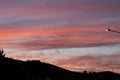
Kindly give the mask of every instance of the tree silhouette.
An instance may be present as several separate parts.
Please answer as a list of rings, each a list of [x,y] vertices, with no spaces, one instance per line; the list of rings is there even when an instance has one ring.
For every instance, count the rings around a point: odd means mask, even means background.
[[[0,52],[0,57],[5,57],[4,50],[1,49]]]

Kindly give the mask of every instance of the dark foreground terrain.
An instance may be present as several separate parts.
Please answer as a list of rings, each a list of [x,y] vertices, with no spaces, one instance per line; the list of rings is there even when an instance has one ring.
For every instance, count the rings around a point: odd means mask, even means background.
[[[81,73],[69,71],[58,67],[50,64],[39,62],[41,61],[34,61],[36,60],[29,61],[25,61],[17,60],[5,57],[1,51],[0,53],[0,80],[120,80],[120,74],[109,72],[110,71],[95,73]]]

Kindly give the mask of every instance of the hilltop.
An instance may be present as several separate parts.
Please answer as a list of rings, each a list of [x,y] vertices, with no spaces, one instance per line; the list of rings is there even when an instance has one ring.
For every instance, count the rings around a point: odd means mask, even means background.
[[[9,80],[120,80],[120,74],[114,73],[109,71],[99,72],[94,72],[90,73],[84,72],[83,73],[79,72],[75,72],[64,69],[48,63],[44,63],[39,61],[40,60],[34,60],[26,61],[18,60],[6,57],[5,56],[1,50],[0,54],[1,52],[0,59],[0,79]]]

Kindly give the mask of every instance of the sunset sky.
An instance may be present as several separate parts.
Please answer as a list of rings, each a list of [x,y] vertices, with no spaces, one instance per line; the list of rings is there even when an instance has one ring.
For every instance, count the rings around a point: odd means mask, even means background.
[[[109,28],[113,30],[120,31],[120,0],[0,0],[0,48],[4,50],[7,56],[15,58],[24,60],[25,59],[37,59],[45,61],[43,62],[48,62],[59,66],[66,67],[70,69],[87,69],[104,70],[108,70],[112,68],[110,67],[113,67],[118,71],[120,72],[120,60],[119,62],[120,54],[120,33],[109,32],[105,31],[105,28]],[[93,65],[93,67],[90,66]]]

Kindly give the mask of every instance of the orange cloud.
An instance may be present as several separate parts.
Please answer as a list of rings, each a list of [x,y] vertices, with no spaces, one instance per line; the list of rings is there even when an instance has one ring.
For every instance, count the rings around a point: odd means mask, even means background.
[[[103,27],[91,26],[85,27],[87,26],[74,26],[70,27],[65,26],[67,27],[57,27],[45,28],[23,29],[17,29],[9,30],[11,29],[5,30],[0,30],[1,34],[0,33],[1,39],[0,37],[1,43],[1,47],[13,46],[13,47],[17,46],[20,49],[42,49],[57,48],[72,47],[76,47],[99,46],[113,44],[118,44],[120,39],[119,36],[111,33],[106,32]]]

